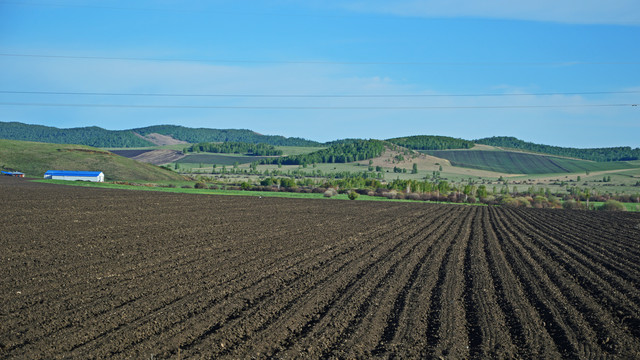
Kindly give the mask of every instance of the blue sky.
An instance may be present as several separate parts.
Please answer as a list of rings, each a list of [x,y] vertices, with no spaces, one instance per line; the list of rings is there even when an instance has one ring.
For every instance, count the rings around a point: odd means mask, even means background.
[[[259,133],[301,137],[321,141],[350,137],[382,139],[408,135],[443,135],[471,139],[497,135],[514,136],[532,142],[575,147],[625,146],[640,147],[640,106],[640,82],[640,2],[628,0],[537,1],[473,0],[323,1],[226,1],[168,0],[144,1],[0,0],[0,121],[14,121],[60,127],[98,126],[109,129],[125,129],[165,123],[195,127],[251,129]],[[216,96],[151,96],[145,94]]]

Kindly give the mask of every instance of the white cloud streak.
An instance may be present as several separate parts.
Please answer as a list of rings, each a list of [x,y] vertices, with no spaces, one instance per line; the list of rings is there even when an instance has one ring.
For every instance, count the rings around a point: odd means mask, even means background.
[[[533,1],[493,0],[403,0],[396,1],[379,0],[359,1],[342,2],[335,5],[351,11],[370,13],[390,14],[400,16],[439,18],[481,18],[504,19],[579,24],[640,25],[640,2],[633,0],[540,0]]]

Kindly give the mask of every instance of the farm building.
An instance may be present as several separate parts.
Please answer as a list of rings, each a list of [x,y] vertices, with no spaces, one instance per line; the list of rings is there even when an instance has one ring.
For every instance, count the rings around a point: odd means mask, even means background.
[[[1,171],[2,175],[9,176],[20,177],[24,177],[24,173],[20,172],[13,172]]]
[[[77,171],[55,170],[48,170],[44,175],[45,180],[46,179],[63,180],[78,181],[104,182],[104,172],[84,171]]]

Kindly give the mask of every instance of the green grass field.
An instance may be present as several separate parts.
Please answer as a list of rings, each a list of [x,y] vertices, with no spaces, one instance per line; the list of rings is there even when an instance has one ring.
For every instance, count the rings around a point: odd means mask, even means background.
[[[202,153],[198,153],[194,154],[190,154],[176,162],[180,164],[198,164],[209,165],[215,164],[220,166],[223,165],[232,165],[236,163],[241,164],[246,164],[259,161],[268,157],[256,156],[246,156],[235,154],[224,154]]]
[[[125,185],[108,183],[98,183],[77,181],[47,180],[33,180],[33,181],[63,185],[74,186],[131,190],[146,191],[155,191],[175,193],[200,194],[263,197],[280,197],[289,198],[312,199],[339,200],[349,200],[347,194],[339,194],[330,198],[324,197],[324,194],[314,193],[271,192],[264,191],[221,190],[207,189],[184,188],[178,187],[174,188],[162,187]],[[407,202],[417,202],[412,200],[390,199],[383,197],[360,195],[356,201],[384,201]]]
[[[7,140],[0,140],[0,166],[20,171],[31,177],[42,177],[47,170],[72,170],[103,171],[107,180],[141,180],[145,181],[180,180],[181,176],[173,172],[150,164],[142,163],[106,152],[100,149],[87,146],[31,142]]]
[[[486,151],[482,150],[452,151],[447,150],[445,151],[428,151],[424,152],[431,155],[449,160],[453,166],[472,168],[511,174],[551,174],[589,172],[635,168],[634,165],[624,162],[596,162],[555,157],[535,155],[526,153],[506,151]]]

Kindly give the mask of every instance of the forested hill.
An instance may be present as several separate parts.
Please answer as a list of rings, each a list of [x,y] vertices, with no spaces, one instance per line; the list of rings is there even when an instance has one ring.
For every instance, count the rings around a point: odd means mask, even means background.
[[[219,142],[237,142],[252,143],[256,144],[261,143],[278,146],[321,146],[320,143],[300,138],[269,135],[262,135],[250,130],[242,129],[221,129],[193,128],[171,125],[160,125],[141,128],[131,130],[143,136],[154,133],[171,136],[176,139],[192,143]]]
[[[415,136],[403,137],[388,139],[387,141],[400,146],[415,150],[437,150],[460,149],[468,149],[474,146],[473,142],[466,140],[443,136],[430,136],[422,135],[420,136]]]
[[[474,142],[480,144],[517,149],[547,154],[553,155],[570,157],[601,162],[616,161],[628,161],[640,159],[640,148],[622,147],[600,148],[587,148],[585,149],[560,147],[547,145],[537,144],[520,140],[514,137],[491,137],[475,140]]]
[[[31,141],[49,143],[89,145],[90,146],[108,148],[145,147],[154,145],[153,143],[142,138],[136,134],[143,136],[155,133],[170,136],[176,139],[191,143],[208,142],[232,142],[261,143],[272,145],[291,146],[320,146],[318,142],[297,138],[289,138],[281,136],[262,135],[249,130],[225,129],[188,128],[183,126],[163,125],[126,130],[108,130],[98,127],[86,127],[63,129],[48,126],[24,124],[17,122],[0,122],[0,139]]]
[[[97,147],[140,147],[153,146],[153,143],[139,137],[129,130],[115,131],[108,130],[97,127],[87,127],[64,129],[38,125],[32,125],[15,122],[0,122],[0,139],[30,141],[47,143],[70,144],[76,144]]]

